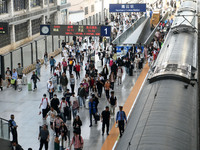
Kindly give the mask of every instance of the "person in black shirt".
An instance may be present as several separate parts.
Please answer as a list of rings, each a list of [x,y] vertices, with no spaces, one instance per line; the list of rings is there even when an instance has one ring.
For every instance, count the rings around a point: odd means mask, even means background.
[[[114,116],[115,112],[115,108],[117,104],[117,99],[114,95],[114,91],[111,91],[111,95],[109,103],[110,103],[111,111],[111,112]]]
[[[82,122],[80,119],[79,115],[76,115],[76,119],[75,117],[73,124],[74,131],[78,132],[76,133],[80,135],[81,134],[81,130]]]
[[[56,94],[54,94],[54,97],[52,99],[50,103],[51,107],[55,108],[53,109],[56,110],[57,113],[60,113],[59,107],[60,103],[59,99],[58,99]]]
[[[40,82],[40,80],[36,74],[35,75],[35,71],[34,70],[31,78],[32,81],[33,79],[34,86],[34,90],[37,89],[37,80],[39,80]]]
[[[110,113],[109,108],[107,105],[104,111],[103,111],[101,115],[102,127],[102,135],[104,135],[105,126],[106,124],[107,131],[107,135],[109,135],[109,127]]]

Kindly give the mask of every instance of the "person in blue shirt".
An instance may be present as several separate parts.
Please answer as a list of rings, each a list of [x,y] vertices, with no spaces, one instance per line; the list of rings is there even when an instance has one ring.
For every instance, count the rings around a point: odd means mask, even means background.
[[[55,65],[56,61],[53,57],[52,55],[49,61],[50,63],[50,70],[51,74],[53,70],[53,73],[55,69]]]
[[[14,115],[12,114],[10,118],[12,119],[9,120],[9,124],[10,128],[13,138],[12,142],[16,142],[16,144],[18,144],[17,131],[17,127],[19,126],[17,126],[15,121],[14,120]]]
[[[12,78],[13,79],[15,80],[14,84],[13,84],[16,91],[17,87],[17,80],[18,76],[16,70],[17,69],[13,69]]]
[[[96,116],[95,115],[97,111],[96,108],[96,102],[92,99],[94,98],[90,98],[89,104],[89,108],[90,120],[90,126],[88,127],[92,127],[92,116],[93,116],[95,120],[95,124],[97,124]]]
[[[120,135],[121,138],[124,131],[124,122],[126,121],[127,124],[127,120],[125,112],[123,110],[123,106],[119,106],[119,111],[117,113],[116,119],[116,123],[118,123],[118,124]]]

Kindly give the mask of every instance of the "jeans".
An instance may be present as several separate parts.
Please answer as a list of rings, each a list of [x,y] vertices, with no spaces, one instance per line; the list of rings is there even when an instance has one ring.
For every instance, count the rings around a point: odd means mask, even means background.
[[[105,90],[107,100],[108,98],[109,100],[109,90]]]
[[[50,68],[50,70],[51,74],[53,70],[53,73],[55,69],[54,65],[51,65]]]
[[[61,112],[60,114],[64,122],[66,123],[66,115],[65,117],[64,112]]]
[[[37,87],[37,82],[33,82],[34,84],[34,89],[38,88]]]
[[[53,92],[49,92],[49,99],[50,101],[53,97]]]
[[[75,85],[74,84],[70,84],[71,88],[71,92],[74,93],[74,89]]]
[[[120,138],[124,132],[124,120],[120,120],[122,121],[118,121],[119,130],[120,134]]]
[[[98,91],[98,96],[101,97],[102,93],[102,88],[99,88]]]
[[[85,107],[85,98],[83,97],[78,96],[80,97],[78,97],[79,104],[81,107],[83,103],[84,107]]]
[[[37,74],[37,76],[40,76],[40,68],[38,68],[37,70],[36,68]]]
[[[73,117],[74,119],[76,115],[77,115],[78,111],[77,109],[72,109]]]
[[[107,129],[107,131],[106,131],[108,135],[109,131],[109,122],[107,122],[103,121],[102,126],[102,133],[104,133],[105,129],[105,125]]]

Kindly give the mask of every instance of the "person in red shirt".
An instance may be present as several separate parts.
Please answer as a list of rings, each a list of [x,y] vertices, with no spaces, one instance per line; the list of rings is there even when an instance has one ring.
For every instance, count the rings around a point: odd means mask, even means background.
[[[76,76],[77,80],[79,78],[80,80],[80,73],[81,67],[78,62],[75,66]]]
[[[64,71],[66,75],[67,65],[67,61],[64,59],[63,58],[62,64],[63,68],[63,73]]]

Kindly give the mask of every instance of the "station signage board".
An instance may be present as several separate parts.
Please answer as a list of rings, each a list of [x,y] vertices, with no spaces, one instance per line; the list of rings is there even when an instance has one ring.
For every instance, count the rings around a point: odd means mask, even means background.
[[[146,12],[146,4],[110,4],[109,7],[109,12]]]
[[[8,34],[9,30],[9,23],[5,22],[0,22],[0,34]]]
[[[53,35],[70,36],[110,36],[111,34],[111,26],[107,26],[93,25],[40,25],[40,34],[43,35]]]

